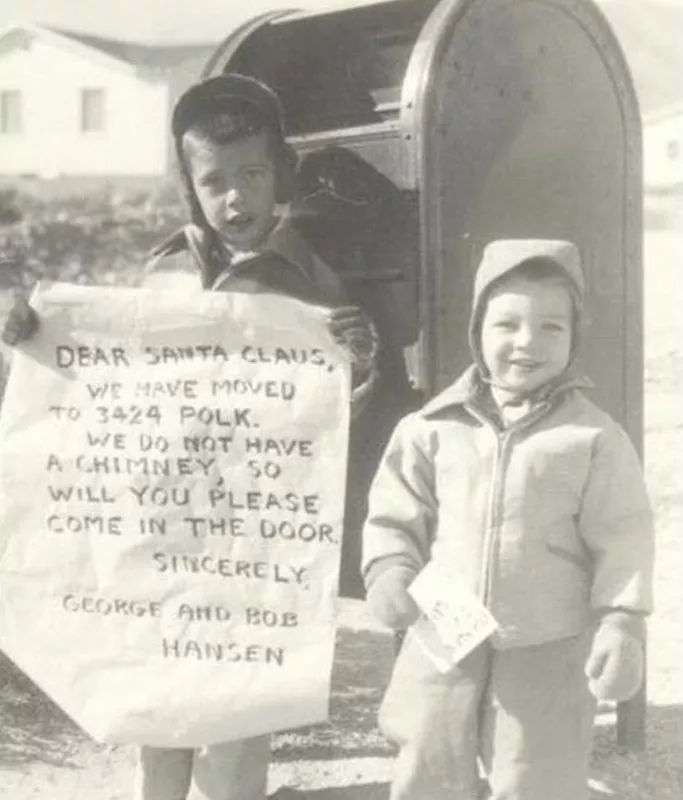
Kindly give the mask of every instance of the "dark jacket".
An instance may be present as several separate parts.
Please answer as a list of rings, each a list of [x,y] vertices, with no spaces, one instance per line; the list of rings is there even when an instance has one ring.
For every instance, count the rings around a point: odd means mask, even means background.
[[[305,241],[285,218],[276,224],[260,250],[232,263],[226,251],[220,247],[212,233],[194,224],[187,225],[155,249],[145,271],[144,285],[167,289],[179,284],[205,289],[254,293],[266,291],[283,293],[309,302],[334,307],[347,302],[345,293],[337,276],[323,261],[313,254]]]
[[[286,217],[275,225],[263,246],[259,251],[231,263],[226,251],[219,246],[212,232],[193,224],[187,225],[155,249],[145,271],[143,284],[146,288],[227,291],[237,291],[252,294],[266,292],[283,294],[310,303],[332,308],[348,304],[348,299],[336,274],[318,257],[313,253],[301,235],[292,226]],[[376,371],[374,362],[369,364],[349,347],[353,384],[352,397],[352,416],[356,417],[366,406],[375,385]]]

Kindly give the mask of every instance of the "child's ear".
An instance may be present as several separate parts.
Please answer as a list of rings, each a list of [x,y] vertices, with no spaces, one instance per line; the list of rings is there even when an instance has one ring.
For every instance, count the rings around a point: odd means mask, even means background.
[[[275,198],[277,204],[284,204],[289,202],[292,196],[294,188],[294,179],[298,162],[298,157],[293,147],[286,142],[283,146],[278,163],[278,167],[276,175]]]

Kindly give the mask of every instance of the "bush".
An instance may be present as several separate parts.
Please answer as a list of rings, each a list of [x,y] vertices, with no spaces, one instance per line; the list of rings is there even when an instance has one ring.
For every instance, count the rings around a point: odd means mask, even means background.
[[[9,225],[19,221],[21,218],[21,212],[19,206],[17,195],[17,191],[13,189],[0,189],[0,225]]]
[[[151,247],[183,223],[184,215],[179,198],[164,187],[131,190],[108,185],[91,187],[88,191],[44,199],[37,193],[22,194],[12,189],[0,191],[0,208],[7,211],[6,218],[0,220],[0,257],[4,285],[28,288],[38,279],[60,280],[81,283],[135,285],[139,280]],[[10,221],[12,207],[17,212]]]
[[[56,192],[53,182],[45,186],[43,195],[38,184],[32,183],[29,191],[8,187],[0,187],[0,292],[18,290],[28,292],[39,279],[87,284],[134,286],[140,282],[144,264],[151,248],[185,222],[184,210],[175,189],[165,184],[143,188],[96,184]],[[0,348],[0,403],[4,392],[8,370],[9,355],[4,359]],[[0,312],[0,329],[5,322]],[[8,297],[3,307],[10,307]]]

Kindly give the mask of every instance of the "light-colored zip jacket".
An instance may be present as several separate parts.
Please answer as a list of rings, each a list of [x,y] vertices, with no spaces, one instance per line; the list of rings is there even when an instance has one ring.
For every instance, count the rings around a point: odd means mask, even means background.
[[[419,572],[432,558],[450,566],[460,580],[485,602],[500,625],[492,643],[499,648],[534,645],[578,634],[597,614],[617,608],[647,615],[652,605],[651,575],[654,552],[652,515],[638,458],[623,428],[582,394],[583,381],[565,380],[509,427],[502,427],[487,406],[476,366],[419,411],[401,420],[388,445],[371,490],[368,516],[363,535],[363,573],[368,588],[381,572],[399,565]]]

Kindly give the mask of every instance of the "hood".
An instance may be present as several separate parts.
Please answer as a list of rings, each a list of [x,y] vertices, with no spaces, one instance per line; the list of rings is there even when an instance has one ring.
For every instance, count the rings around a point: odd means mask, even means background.
[[[575,312],[574,319],[572,349],[570,359],[571,364],[578,346],[580,324],[585,286],[581,265],[579,250],[572,242],[561,240],[537,239],[510,239],[494,241],[485,247],[480,264],[476,273],[468,334],[471,354],[482,375],[487,375],[481,351],[480,334],[481,323],[486,301],[491,288],[503,277],[522,264],[533,259],[541,259],[551,261],[566,274],[571,286]]]
[[[442,413],[459,406],[471,406],[476,405],[481,408],[481,401],[487,385],[482,379],[479,368],[475,365],[471,365],[457,380],[434,397],[420,409],[419,414],[425,418],[437,417]],[[576,374],[571,370],[567,370],[563,375],[557,378],[544,388],[542,394],[534,400],[548,402],[574,389],[583,390],[590,390],[594,388],[593,382],[585,376]]]

